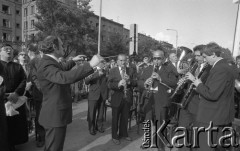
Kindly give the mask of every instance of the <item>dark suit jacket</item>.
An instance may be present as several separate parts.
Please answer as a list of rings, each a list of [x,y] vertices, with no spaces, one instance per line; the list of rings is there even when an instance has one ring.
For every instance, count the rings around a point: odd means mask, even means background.
[[[187,107],[187,108],[189,111],[191,113],[195,115],[197,114],[199,101],[199,96],[198,91],[197,93],[194,89],[192,93],[189,97],[190,102],[189,103]],[[200,78],[203,83],[204,85],[206,81],[208,76],[209,76],[210,71],[212,67],[213,66],[208,65],[203,72],[202,76]],[[195,72],[194,70],[193,74]]]
[[[86,85],[90,84],[89,89],[88,100],[98,100],[100,97],[101,94],[103,100],[105,100],[109,97],[108,96],[107,79],[106,74],[104,74],[100,76],[99,77],[99,73],[98,71],[93,74],[87,77],[86,76],[85,83]]]
[[[200,95],[199,110],[198,108],[197,121],[200,122],[204,123],[208,123],[212,120],[214,125],[223,125],[228,124],[232,122],[234,118],[234,78],[234,74],[233,70],[226,61],[226,60],[223,59],[218,62],[215,65],[210,71],[209,75],[205,84],[199,84],[196,90]]]
[[[29,74],[29,78],[32,84],[31,91],[32,91],[31,93],[34,100],[37,101],[42,102],[42,94],[38,79],[37,78],[37,70],[39,65],[40,59],[41,58],[35,58],[29,62],[29,66],[30,70]]]
[[[120,72],[119,67],[114,67],[109,71],[108,84],[109,89],[113,90],[114,91],[111,97],[111,103],[112,107],[118,107],[123,100],[124,94],[124,89],[125,88],[121,87],[119,89],[118,84],[122,78],[120,74]],[[131,106],[132,103],[132,98],[133,96],[132,91],[133,87],[135,87],[137,85],[136,80],[136,74],[132,68],[126,68],[126,73],[130,78],[130,84],[128,86],[127,97],[126,101],[128,101]]]
[[[175,67],[171,61],[169,61],[164,64],[167,64],[170,69],[171,67],[171,72],[172,70],[177,77],[178,79],[179,74],[176,67]]]
[[[58,127],[65,126],[70,123],[71,123],[72,119],[72,99],[70,89],[70,84],[74,83],[82,79],[92,73],[93,73],[93,69],[90,67],[89,63],[85,63],[84,65],[77,68],[73,70],[69,70],[76,64],[72,61],[70,61],[64,65],[60,65],[57,61],[50,57],[46,55],[44,55],[39,64],[38,74],[38,78],[43,95],[43,99],[42,108],[40,113],[39,122],[42,125],[46,127]]]
[[[159,76],[160,74],[161,80],[162,82],[173,88],[177,86],[177,81],[178,81],[176,73],[172,69],[168,64],[163,64],[161,68],[158,72]],[[158,92],[154,94],[154,98],[155,102],[156,105],[161,107],[165,107],[169,106],[170,101],[169,100],[169,95],[167,92],[168,88],[167,87],[162,85],[163,84],[158,83]],[[147,79],[151,77],[153,70],[153,66],[148,66],[150,67],[145,68],[139,80],[138,81],[138,86],[142,89],[144,89],[144,84]],[[143,93],[145,93],[144,91]]]

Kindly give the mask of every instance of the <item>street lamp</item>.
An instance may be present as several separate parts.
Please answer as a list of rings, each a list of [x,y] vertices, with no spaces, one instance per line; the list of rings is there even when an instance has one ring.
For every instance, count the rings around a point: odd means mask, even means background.
[[[102,0],[100,0],[100,10],[99,21],[99,25],[98,38],[98,53],[100,56],[100,50],[101,46],[100,48],[101,44],[101,23],[102,9]]]
[[[176,32],[176,55],[177,53],[178,41],[178,31],[175,29],[165,29],[167,30],[171,31],[169,30],[174,31]]]

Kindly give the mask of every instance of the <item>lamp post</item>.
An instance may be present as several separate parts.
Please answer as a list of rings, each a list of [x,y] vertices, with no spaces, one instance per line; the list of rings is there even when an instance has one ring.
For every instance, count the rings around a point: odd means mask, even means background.
[[[177,53],[178,41],[178,31],[175,29],[165,29],[171,31],[175,31],[176,33],[176,55]]]
[[[98,54],[100,55],[101,41],[101,23],[102,9],[102,0],[100,0],[100,10],[99,21],[99,25],[98,38]]]

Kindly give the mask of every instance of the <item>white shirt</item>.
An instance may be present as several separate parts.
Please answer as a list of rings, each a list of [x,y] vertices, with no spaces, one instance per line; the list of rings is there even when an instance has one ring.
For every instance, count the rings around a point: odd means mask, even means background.
[[[216,63],[223,59],[222,57],[221,59],[220,59],[213,64],[212,69],[214,67]]]
[[[49,54],[45,54],[48,56],[52,58],[58,62],[59,64],[59,62],[58,58],[53,55]]]

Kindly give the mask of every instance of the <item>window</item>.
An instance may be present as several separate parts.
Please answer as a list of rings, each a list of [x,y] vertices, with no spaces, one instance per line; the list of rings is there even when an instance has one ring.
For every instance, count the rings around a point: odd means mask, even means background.
[[[6,33],[3,33],[2,40],[8,41],[9,39],[10,41],[10,35]]]
[[[24,29],[27,30],[28,28],[28,22],[26,21],[24,21]]]
[[[26,17],[28,15],[27,8],[24,8],[24,17]]]
[[[2,5],[2,12],[6,14],[10,14],[10,10],[9,6],[6,5]]]
[[[10,24],[9,20],[5,19],[3,19],[3,27],[7,27],[10,28]]]
[[[35,5],[31,6],[31,15],[35,13],[35,6],[33,6]]]
[[[16,36],[16,41],[20,41],[20,37],[18,36]]]
[[[96,27],[100,26],[99,25],[99,23],[96,23]]]
[[[34,20],[31,20],[31,28],[34,28]]]
[[[18,23],[16,23],[16,28],[20,28],[20,24]]]
[[[20,15],[20,10],[16,10],[16,15]]]
[[[27,35],[24,35],[24,43],[27,39]]]

